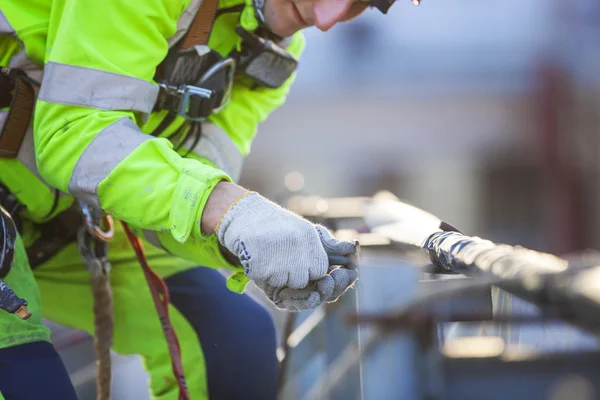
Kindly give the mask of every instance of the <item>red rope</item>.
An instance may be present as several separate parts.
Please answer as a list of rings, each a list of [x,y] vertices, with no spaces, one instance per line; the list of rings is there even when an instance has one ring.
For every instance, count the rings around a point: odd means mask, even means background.
[[[142,268],[150,289],[152,296],[168,346],[169,351],[172,363],[172,369],[177,381],[179,388],[179,400],[190,400],[190,397],[185,379],[181,357],[181,353],[179,343],[175,332],[171,324],[168,311],[169,297],[168,289],[164,280],[153,271],[148,264],[141,240],[132,232],[126,223],[121,221],[121,223],[129,240],[136,254],[136,256]]]

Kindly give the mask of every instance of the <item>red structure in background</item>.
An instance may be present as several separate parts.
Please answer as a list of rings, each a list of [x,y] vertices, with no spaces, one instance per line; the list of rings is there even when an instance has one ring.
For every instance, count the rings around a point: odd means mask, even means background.
[[[547,238],[549,249],[556,254],[561,254],[581,250],[586,246],[585,239],[586,229],[584,187],[583,177],[572,158],[576,157],[576,153],[569,145],[569,122],[571,109],[569,77],[567,72],[551,62],[544,62],[539,72],[539,85],[536,92],[537,117],[539,138],[539,160],[544,182],[547,210]]]

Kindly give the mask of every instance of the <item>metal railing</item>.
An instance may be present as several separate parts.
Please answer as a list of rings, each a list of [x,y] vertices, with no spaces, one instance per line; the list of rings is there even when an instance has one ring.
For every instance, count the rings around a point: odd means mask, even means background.
[[[600,264],[598,257],[594,254],[571,261],[514,248],[500,248],[506,253],[484,262],[475,262],[465,243],[482,245],[483,241],[456,233],[441,233],[429,253],[439,250],[433,265],[426,252],[407,247],[369,231],[363,219],[363,208],[370,198],[321,199],[314,197],[290,198],[289,208],[336,231],[338,236],[358,237],[362,247],[360,277],[355,290],[347,292],[338,302],[313,311],[290,315],[283,343],[281,399],[364,399],[368,400],[411,399],[583,399],[600,398],[600,354],[597,333],[600,311],[600,272],[591,266]],[[496,248],[486,241],[484,249]],[[583,327],[590,335],[571,326]]]

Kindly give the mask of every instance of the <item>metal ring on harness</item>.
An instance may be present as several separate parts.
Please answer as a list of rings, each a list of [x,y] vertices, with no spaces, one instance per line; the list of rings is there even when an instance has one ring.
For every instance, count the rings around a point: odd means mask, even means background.
[[[100,224],[94,224],[91,228],[90,233],[99,239],[105,242],[111,242],[114,236],[114,221],[112,217],[108,215],[104,214],[100,217],[101,219]],[[90,223],[86,218],[86,224],[90,230]],[[101,227],[101,226],[107,227],[105,231]]]
[[[114,236],[114,221],[112,217],[106,214],[102,214],[96,218],[90,206],[85,203],[80,202],[81,209],[88,232],[95,238],[105,242],[111,242]]]
[[[222,60],[216,63],[205,72],[199,80],[197,84],[199,87],[203,83],[208,81],[223,69],[225,68],[229,68],[227,75],[227,86],[225,87],[223,97],[219,105],[213,108],[213,113],[218,112],[224,108],[230,101],[236,67],[236,63],[233,58],[229,57]]]

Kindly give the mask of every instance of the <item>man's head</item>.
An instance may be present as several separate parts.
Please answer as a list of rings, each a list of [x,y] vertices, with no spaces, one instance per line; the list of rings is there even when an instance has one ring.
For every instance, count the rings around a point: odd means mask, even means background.
[[[358,0],[266,0],[263,11],[266,24],[275,33],[281,36],[289,36],[302,29],[310,26],[314,26],[323,31],[327,31],[337,23],[351,19],[359,15],[367,8],[369,4]]]
[[[373,6],[386,13],[395,0],[266,0],[263,11],[266,24],[275,33],[281,36],[288,36],[306,27],[314,26],[323,31],[327,31],[337,23],[347,21],[360,15],[368,6]],[[412,0],[413,4],[418,6],[421,0]]]

